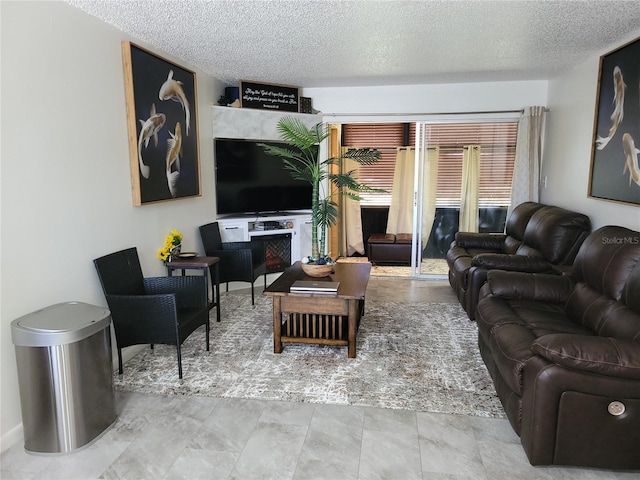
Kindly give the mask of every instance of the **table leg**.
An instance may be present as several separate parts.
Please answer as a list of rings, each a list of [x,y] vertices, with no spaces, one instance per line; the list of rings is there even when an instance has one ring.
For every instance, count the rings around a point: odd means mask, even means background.
[[[281,329],[282,316],[281,309],[281,301],[280,297],[276,296],[273,299],[273,325],[274,347],[274,353],[278,354],[282,352]]]
[[[210,310],[213,304],[209,302],[209,288],[208,284],[209,280],[209,275],[208,268],[203,268],[205,269],[202,269],[204,275],[204,279],[206,296],[206,301],[208,310]],[[183,276],[184,274],[184,269],[183,271]]]
[[[348,358],[356,358],[356,339],[357,331],[358,307],[358,301],[354,299],[350,299],[348,302]]]
[[[221,317],[220,310],[220,296],[219,273],[219,262],[214,265],[214,280],[215,294],[216,310],[217,322],[220,322]]]

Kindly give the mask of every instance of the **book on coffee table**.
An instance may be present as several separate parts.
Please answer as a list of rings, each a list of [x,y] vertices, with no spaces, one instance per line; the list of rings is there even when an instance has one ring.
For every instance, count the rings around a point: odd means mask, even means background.
[[[340,282],[326,281],[313,281],[297,280],[293,282],[290,288],[290,292],[295,293],[324,293],[333,294],[337,293]]]

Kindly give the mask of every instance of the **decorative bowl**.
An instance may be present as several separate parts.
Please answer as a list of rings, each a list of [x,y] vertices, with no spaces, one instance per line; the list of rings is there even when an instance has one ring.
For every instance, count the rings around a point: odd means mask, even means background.
[[[309,263],[302,263],[301,265],[302,269],[306,275],[314,277],[324,277],[328,275],[334,271],[334,264],[326,264],[320,265]]]

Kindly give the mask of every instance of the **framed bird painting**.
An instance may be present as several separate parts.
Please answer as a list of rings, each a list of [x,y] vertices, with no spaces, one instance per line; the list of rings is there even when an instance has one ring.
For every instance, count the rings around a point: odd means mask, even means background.
[[[600,57],[600,65],[592,148],[589,191],[590,197],[636,205],[640,204],[640,38]]]
[[[200,195],[200,179],[197,113],[196,74],[125,40],[122,44],[132,187],[133,204],[138,206],[150,203]]]

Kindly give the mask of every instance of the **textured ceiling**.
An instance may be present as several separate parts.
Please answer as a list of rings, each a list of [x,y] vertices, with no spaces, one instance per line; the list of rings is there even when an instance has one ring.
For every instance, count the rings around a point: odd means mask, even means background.
[[[640,1],[547,1],[387,0],[220,0],[210,1],[146,0],[130,1],[66,0],[71,4],[141,41],[182,60],[186,66],[203,71],[233,86],[240,80],[288,84],[303,87],[474,82],[481,81],[549,79],[589,58],[617,47],[636,31],[640,36]]]

